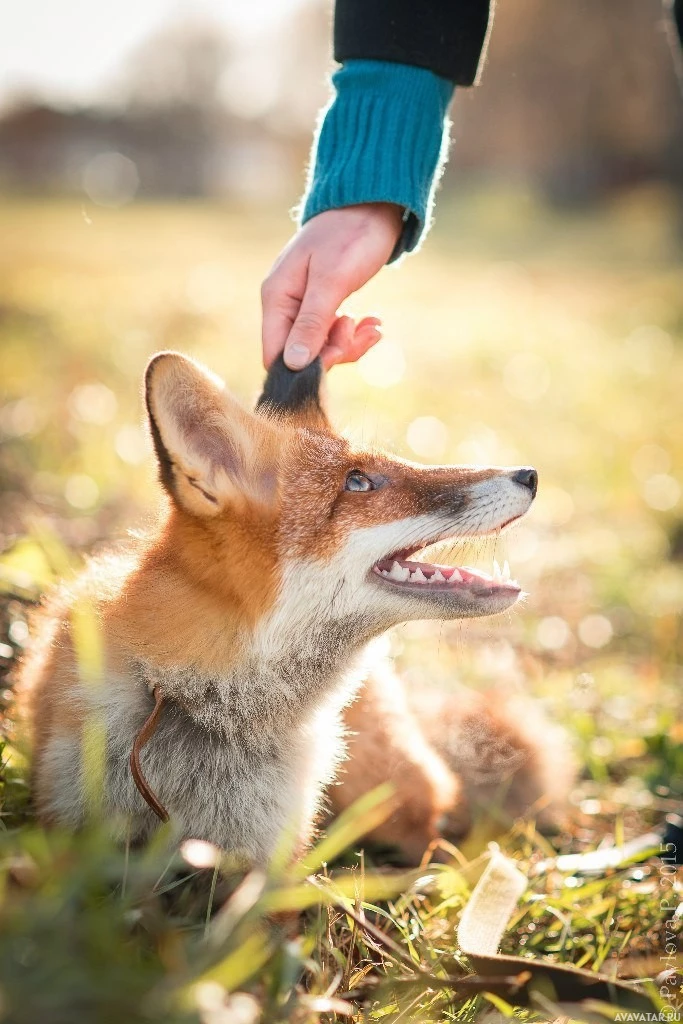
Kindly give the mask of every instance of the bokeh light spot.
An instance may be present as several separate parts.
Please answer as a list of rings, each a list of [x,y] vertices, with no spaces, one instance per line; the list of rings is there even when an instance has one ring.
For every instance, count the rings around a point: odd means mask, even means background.
[[[678,504],[681,494],[681,486],[675,478],[665,473],[660,473],[652,476],[646,481],[643,487],[643,496],[647,504],[652,508],[658,511],[667,511],[673,508]]]
[[[0,430],[7,436],[21,437],[35,435],[43,426],[45,417],[31,398],[26,397],[10,403],[0,409]]]
[[[536,638],[540,647],[547,650],[559,650],[567,644],[571,637],[571,631],[566,621],[562,618],[558,616],[551,616],[543,619],[539,622],[536,632]]]
[[[99,382],[80,384],[71,393],[68,400],[68,409],[75,417],[83,422],[99,425],[103,425],[111,421],[115,416],[118,408],[118,404],[115,394],[105,385]]]
[[[496,456],[499,446],[498,434],[490,427],[480,424],[470,432],[468,436],[458,443],[456,450],[456,457],[458,461],[471,465],[485,466],[495,464],[497,460]]]
[[[426,458],[439,458],[444,455],[448,442],[448,429],[441,420],[433,416],[425,416],[417,418],[411,422],[406,431],[406,438],[409,446],[417,454]]]
[[[72,507],[82,510],[91,508],[97,503],[99,496],[99,489],[97,484],[90,476],[83,474],[74,474],[67,479],[64,490],[65,497],[67,501]]]
[[[10,626],[8,632],[9,638],[16,644],[20,646],[26,645],[29,639],[29,629],[27,623],[20,619],[16,619]]]
[[[206,841],[191,839],[184,841],[181,845],[180,850],[183,857],[188,863],[197,868],[208,868],[216,866],[220,861],[221,853],[218,847]]]
[[[592,739],[590,743],[590,749],[592,754],[596,757],[603,759],[609,758],[614,753],[614,745],[611,739],[606,736],[597,736]]]
[[[404,377],[406,368],[405,358],[401,347],[396,341],[384,340],[375,345],[357,364],[358,372],[364,381],[371,386],[379,388],[390,388],[399,383]]]
[[[204,1013],[214,1014],[221,1011],[225,1008],[225,1002],[226,994],[225,990],[218,982],[212,981],[203,981],[194,985],[192,989],[196,1005]],[[208,1019],[214,1019],[213,1016]]]
[[[645,325],[637,328],[627,337],[624,344],[627,358],[632,368],[642,375],[652,375],[665,369],[671,360],[673,353],[673,343],[669,334],[661,328],[655,325]]]
[[[139,465],[146,459],[148,452],[147,436],[142,429],[134,425],[125,425],[118,430],[115,439],[115,450],[120,459],[129,465]]]
[[[613,634],[613,628],[609,619],[605,616],[598,614],[592,614],[583,618],[579,624],[578,629],[579,639],[587,646],[596,649],[606,646],[612,638]]]
[[[90,201],[101,206],[117,208],[130,202],[136,194],[139,186],[139,176],[136,164],[120,152],[102,152],[91,159],[86,165],[83,172],[83,188]]]
[[[671,458],[668,452],[657,444],[647,444],[640,447],[635,453],[631,462],[631,469],[638,480],[645,481],[654,474],[667,473],[671,467]]]

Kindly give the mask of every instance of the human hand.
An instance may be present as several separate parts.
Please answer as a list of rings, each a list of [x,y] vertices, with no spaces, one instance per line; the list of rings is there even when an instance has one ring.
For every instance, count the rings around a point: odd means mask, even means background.
[[[312,218],[295,235],[277,259],[262,287],[263,326],[262,335],[264,365],[268,367],[283,350],[285,362],[291,369],[300,370],[319,354],[326,369],[338,363],[356,361],[380,339],[380,321],[375,317],[367,317],[356,323],[350,316],[337,316],[337,309],[345,299],[372,278],[387,263],[402,230],[402,209],[394,204],[372,203],[326,211]]]

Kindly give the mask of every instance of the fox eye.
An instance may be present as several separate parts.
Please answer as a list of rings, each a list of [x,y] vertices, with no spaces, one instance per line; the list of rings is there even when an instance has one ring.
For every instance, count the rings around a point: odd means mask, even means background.
[[[344,488],[345,490],[355,492],[367,492],[375,489],[375,485],[369,477],[360,471],[354,470],[347,475]]]

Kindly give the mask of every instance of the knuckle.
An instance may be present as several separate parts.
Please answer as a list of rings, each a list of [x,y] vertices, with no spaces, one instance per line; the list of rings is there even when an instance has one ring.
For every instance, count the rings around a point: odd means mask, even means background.
[[[297,318],[295,327],[299,332],[307,334],[316,334],[324,329],[326,321],[320,313],[313,311],[301,312]]]

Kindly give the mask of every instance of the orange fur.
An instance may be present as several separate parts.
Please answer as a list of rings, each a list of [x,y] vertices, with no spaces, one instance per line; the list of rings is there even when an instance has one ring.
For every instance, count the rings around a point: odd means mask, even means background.
[[[555,826],[566,808],[566,799],[575,776],[575,763],[566,732],[549,721],[538,704],[524,694],[502,688],[481,693],[460,686],[451,692],[429,690],[413,696],[411,704],[427,739],[462,780],[465,794],[479,817],[488,817],[504,831],[518,818],[530,816],[542,827]]]
[[[357,700],[345,710],[344,721],[349,732],[348,757],[330,794],[330,808],[337,814],[380,783],[390,779],[396,787],[397,810],[368,837],[374,841],[396,847],[407,861],[417,864],[428,847],[442,836],[455,844],[466,836],[473,822],[486,820],[490,830],[505,832],[516,819],[531,815],[543,828],[558,823],[576,770],[565,732],[548,722],[538,706],[527,697],[502,690],[480,695],[461,686],[451,693],[439,690],[405,691],[402,682],[386,662],[374,668]]]
[[[488,532],[525,513],[532,499],[510,470],[457,467],[424,467],[377,452],[357,450],[333,432],[319,403],[292,417],[246,413],[214,376],[184,357],[164,352],[151,361],[146,376],[147,407],[161,478],[170,502],[155,531],[124,556],[96,560],[48,605],[38,630],[39,642],[20,674],[19,699],[32,733],[37,805],[43,821],[81,822],[79,742],[86,721],[95,711],[104,716],[119,766],[105,790],[109,815],[135,818],[138,836],[148,835],[154,823],[122,767],[129,745],[149,709],[149,688],[157,687],[171,709],[162,720],[161,737],[148,743],[144,754],[184,832],[234,846],[235,855],[265,861],[292,814],[302,843],[310,836],[322,785],[330,781],[339,755],[339,713],[359,685],[347,668],[368,641],[405,617],[431,617],[420,604],[430,588],[413,590],[407,606],[379,577],[378,561],[419,536],[422,546],[443,535],[442,522],[459,522],[466,532]],[[443,703],[432,714],[429,698],[412,708],[388,666],[376,666],[345,718],[350,758],[329,800],[337,811],[380,782],[393,779],[398,791],[397,811],[372,836],[399,846],[408,860],[416,861],[443,832],[457,839],[467,831],[474,803],[494,796],[475,780],[465,753],[468,737],[477,736],[476,763],[486,762],[501,743],[520,753],[507,807],[515,814],[535,799],[546,765],[535,736],[501,711],[488,709],[471,697]],[[103,653],[99,695],[84,686],[73,626],[74,612],[81,604],[96,615]],[[228,768],[208,764],[205,791],[190,788],[195,764],[214,749]],[[366,494],[344,486],[354,471],[379,483]],[[483,613],[466,605],[439,612],[444,618]],[[169,753],[170,742],[180,742],[187,764]],[[465,600],[492,600],[487,587]],[[479,507],[493,524],[481,526]],[[230,825],[235,806],[243,817]],[[232,807],[230,787],[240,787]],[[447,735],[460,738],[452,750]]]
[[[453,838],[465,835],[470,825],[470,809],[462,780],[453,772],[424,735],[415,713],[410,709],[402,686],[387,663],[373,667],[357,700],[346,708],[344,719],[348,732],[348,758],[341,768],[337,784],[329,789],[330,808],[337,814],[375,787],[389,780],[395,788],[396,810],[369,834],[369,840],[396,847],[408,863],[418,863],[429,846],[446,833]]]

